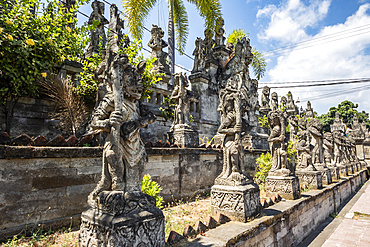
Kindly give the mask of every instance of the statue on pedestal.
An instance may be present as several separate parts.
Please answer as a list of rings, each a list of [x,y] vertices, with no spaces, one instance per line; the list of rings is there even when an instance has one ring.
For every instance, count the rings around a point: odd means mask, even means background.
[[[108,24],[109,22],[104,16],[104,3],[96,0],[92,3],[92,7],[93,11],[90,16],[88,22],[89,25],[93,25],[96,21],[99,21],[99,23],[95,29],[91,31],[90,43],[86,53],[84,57],[91,57],[94,53],[99,54],[99,44],[100,42],[100,46],[104,49],[106,45],[106,36],[104,28],[104,25]]]
[[[271,95],[271,107],[270,107],[272,111],[278,110],[279,109],[278,100],[278,96],[276,92],[273,92]]]
[[[193,52],[194,60],[194,67],[193,65],[192,73],[203,72],[205,68],[205,49],[203,40],[199,37],[198,36],[195,42],[195,48]]]
[[[226,38],[224,36],[225,32],[224,25],[224,19],[221,17],[220,17],[217,22],[219,25],[215,32],[215,46],[224,46],[225,40]]]
[[[268,86],[264,86],[262,91],[261,100],[261,105],[260,110],[263,114],[267,114],[269,112],[270,108],[270,98],[269,100],[270,92],[270,88]]]
[[[175,144],[181,147],[197,147],[199,144],[199,133],[189,125],[189,119],[190,115],[189,108],[189,101],[190,91],[186,89],[189,85],[188,79],[185,74],[181,73],[176,73],[174,76],[174,82],[175,86],[170,98],[176,102],[175,110],[174,115],[174,120],[168,133],[168,138],[171,144]]]
[[[165,244],[164,237],[164,217],[162,211],[156,207],[156,202],[154,198],[141,192],[141,185],[146,157],[146,151],[139,134],[140,129],[155,121],[155,116],[140,105],[139,100],[143,89],[142,80],[140,74],[143,73],[146,65],[145,61],[140,62],[137,67],[130,64],[127,55],[118,53],[120,36],[118,35],[109,39],[109,59],[105,60],[107,85],[110,89],[94,111],[91,123],[91,128],[97,131],[106,131],[107,135],[103,151],[102,170],[101,179],[88,198],[89,209],[82,213],[79,240],[80,246],[161,246]],[[111,8],[111,21],[110,26],[117,30],[122,27],[117,11],[117,7],[113,4]]]
[[[294,103],[293,96],[292,98],[292,93],[289,91],[287,95],[287,101],[286,108],[287,106],[286,112],[287,110],[288,115],[292,116],[293,115],[297,115],[298,113],[298,108]]]
[[[308,118],[314,118],[315,116],[314,117],[314,112],[311,106],[311,104],[309,100],[307,103],[307,108],[305,112],[305,117]]]
[[[161,28],[156,25],[152,24],[151,34],[151,38],[148,43],[148,46],[152,49],[151,56],[151,57],[156,59],[153,63],[153,70],[158,73],[161,73],[170,74],[170,70],[166,60],[167,60],[168,54],[162,50],[164,49],[163,48],[167,47],[168,45],[164,39],[163,41],[164,32]]]

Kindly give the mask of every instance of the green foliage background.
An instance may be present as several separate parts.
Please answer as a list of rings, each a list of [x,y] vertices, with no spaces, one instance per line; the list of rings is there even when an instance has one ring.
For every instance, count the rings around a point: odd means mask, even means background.
[[[163,203],[163,199],[159,194],[162,189],[157,182],[151,180],[151,176],[148,174],[147,174],[143,177],[142,186],[142,192],[151,196],[155,197],[156,201],[156,206],[159,208],[163,208],[162,203]]]

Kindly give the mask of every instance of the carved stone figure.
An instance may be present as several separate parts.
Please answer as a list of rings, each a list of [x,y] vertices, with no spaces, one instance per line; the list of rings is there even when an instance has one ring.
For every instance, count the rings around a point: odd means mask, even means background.
[[[170,74],[169,65],[168,65],[166,60],[168,55],[167,53],[163,51],[163,48],[167,47],[168,45],[164,39],[163,41],[164,32],[161,28],[156,25],[152,25],[151,33],[151,37],[148,43],[148,45],[152,50],[151,57],[156,59],[153,64],[153,70],[158,73],[161,73]]]
[[[305,114],[306,118],[314,118],[315,116],[314,117],[314,112],[311,106],[311,104],[309,100],[307,103],[307,110],[306,108]]]
[[[271,110],[274,111],[279,109],[278,100],[278,96],[276,92],[273,92],[271,95]]]
[[[215,46],[224,46],[225,39],[224,34],[225,34],[224,23],[224,19],[221,17],[220,17],[217,22],[219,23],[219,27],[216,29],[215,36]]]
[[[290,115],[288,118],[289,126],[290,136],[290,140],[296,140],[296,136],[298,132],[298,120],[297,115]]]
[[[334,147],[333,140],[333,136],[331,132],[325,132],[323,136],[324,138],[323,144],[324,150],[324,157],[326,164],[331,166],[336,164],[333,164],[333,151]]]
[[[99,52],[99,42],[101,46],[104,49],[106,45],[106,36],[104,28],[104,25],[108,24],[109,22],[104,16],[104,3],[96,0],[92,3],[92,7],[93,11],[90,16],[88,22],[89,25],[92,25],[94,22],[99,21],[98,25],[95,29],[91,31],[90,42],[89,46],[85,55],[85,57],[91,57],[94,53],[98,54]]]
[[[204,51],[206,59],[207,60],[212,60],[214,59],[213,54],[213,50],[212,48],[215,43],[212,36],[211,35],[209,31],[208,33],[206,29],[204,32],[204,35],[205,37],[203,41],[204,47]]]
[[[308,132],[308,131],[303,130],[303,131],[298,132],[298,142],[295,146],[297,151],[298,157],[298,163],[296,169],[299,170],[305,170],[314,171],[316,170],[314,166],[312,164],[311,147],[310,142],[311,144],[311,137]]]
[[[189,85],[188,79],[185,74],[181,73],[174,74],[174,82],[175,86],[173,91],[171,95],[171,99],[175,101],[176,105],[174,115],[174,120],[170,129],[168,133],[168,138],[171,144],[175,144],[181,147],[197,147],[199,143],[199,135],[197,131],[192,128],[189,124],[189,115],[190,117],[189,108],[189,101],[190,91],[186,89]]]
[[[194,64],[193,68],[192,73],[203,72],[205,68],[205,51],[204,44],[203,40],[199,37],[198,36],[195,42],[195,48],[193,52],[194,60]]]
[[[90,208],[82,213],[80,234],[79,239],[80,246],[164,246],[164,217],[162,212],[157,208],[155,199],[141,192],[141,181],[146,160],[145,148],[139,134],[140,129],[155,121],[155,116],[140,106],[139,101],[143,88],[140,74],[144,71],[146,63],[142,62],[136,67],[129,63],[127,54],[118,54],[117,37],[109,40],[109,54],[111,59],[106,65],[107,82],[111,89],[100,102],[92,116],[91,127],[98,131],[108,132],[103,152],[103,165],[101,178],[95,189],[89,196],[88,201]],[[117,12],[117,7],[112,5],[110,26],[120,32],[119,27],[122,27]],[[142,229],[139,234],[138,228]]]
[[[270,175],[270,172],[274,174],[279,172],[279,175],[284,176],[291,175],[292,173],[287,167],[287,154],[286,150],[287,146],[287,142],[285,139],[285,120],[283,115],[281,111],[275,110],[268,113],[268,119],[270,127],[270,135],[268,139],[270,143],[270,148],[272,156],[272,166],[269,173]]]
[[[270,88],[268,86],[264,86],[266,87],[263,87],[261,98],[261,104],[260,111],[265,114],[267,114],[270,109],[269,105],[270,103],[270,98],[269,100],[270,92]]]
[[[294,103],[293,97],[291,92],[289,91],[287,95],[287,101],[286,108],[287,106],[286,112],[287,110],[288,115],[292,116],[293,115],[297,115],[298,113],[298,108]]]
[[[281,106],[280,104],[280,109],[284,112],[286,112],[287,106],[287,98],[284,96],[281,97],[281,103],[280,101]]]
[[[225,66],[225,70],[228,76],[226,79],[225,88],[220,90],[219,97],[220,103],[218,107],[221,117],[221,123],[218,132],[220,136],[223,136],[222,144],[223,148],[223,169],[221,173],[215,180],[215,184],[211,190],[211,208],[213,213],[222,213],[226,215],[231,219],[244,222],[258,214],[261,209],[261,205],[257,198],[259,197],[259,188],[244,172],[244,165],[245,160],[244,155],[244,148],[242,145],[242,139],[245,132],[241,131],[248,125],[243,117],[244,117],[249,101],[247,85],[250,81],[248,70],[248,66],[251,62],[250,43],[249,39],[244,38],[239,40],[235,48],[235,55]]]

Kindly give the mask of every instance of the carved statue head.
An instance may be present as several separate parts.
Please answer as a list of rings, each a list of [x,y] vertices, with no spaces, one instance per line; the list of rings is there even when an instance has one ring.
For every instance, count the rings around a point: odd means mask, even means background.
[[[310,101],[308,101],[307,104],[307,110],[312,110]]]
[[[272,100],[277,101],[278,101],[278,94],[275,92],[274,91],[271,95]]]
[[[104,3],[96,0],[91,4],[93,11],[94,12],[98,13],[102,15],[104,14],[105,7],[104,9]]]
[[[268,86],[264,86],[262,92],[262,93],[265,97],[266,95],[268,99],[270,92],[270,88]]]
[[[284,96],[281,97],[281,102],[282,106],[286,106],[287,102],[287,98]]]

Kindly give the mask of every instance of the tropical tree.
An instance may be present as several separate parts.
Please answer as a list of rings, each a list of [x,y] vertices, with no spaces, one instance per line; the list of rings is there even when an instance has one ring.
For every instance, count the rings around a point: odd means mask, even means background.
[[[261,53],[253,47],[252,52],[253,56],[253,60],[251,65],[256,76],[259,81],[262,77],[263,77],[266,70],[266,64],[267,66],[265,59]],[[227,42],[229,43],[233,43],[234,47],[237,42],[237,40],[250,35],[243,29],[235,29],[228,35]]]
[[[361,112],[357,110],[358,106],[358,104],[356,104],[350,101],[346,100],[342,102],[336,107],[332,107],[330,108],[328,113],[324,114],[323,114],[318,117],[323,124],[323,131],[327,131],[326,132],[330,131],[330,125],[333,124],[335,117],[336,112],[338,112],[340,117],[346,125],[350,128],[353,121],[353,118],[356,114],[360,123],[364,122],[365,123],[367,128],[370,129],[370,126],[369,113],[362,111]]]
[[[175,55],[175,33],[176,35],[176,44],[181,55],[184,51],[189,31],[188,28],[188,18],[185,6],[183,0],[168,0],[169,13],[168,32],[169,55],[171,75],[174,73]],[[149,13],[158,1],[159,0],[122,0],[122,4],[128,23],[129,30],[134,38],[141,39],[143,34],[144,23],[147,18]],[[219,24],[219,17],[221,17],[221,6],[219,0],[186,0],[190,3],[194,4],[198,10],[200,15],[205,21],[205,27],[212,35]]]

